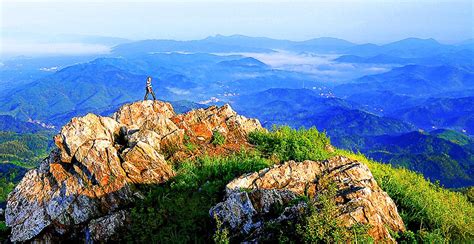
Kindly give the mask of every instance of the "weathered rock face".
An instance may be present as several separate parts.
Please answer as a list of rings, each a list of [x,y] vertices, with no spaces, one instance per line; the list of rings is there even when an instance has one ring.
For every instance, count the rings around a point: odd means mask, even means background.
[[[371,225],[368,233],[375,241],[394,241],[389,233],[389,229],[396,232],[405,230],[404,224],[397,211],[396,206],[392,200],[378,185],[366,165],[356,161],[352,161],[347,158],[338,156],[322,162],[309,161],[299,162],[292,161],[253,173],[242,176],[230,182],[226,187],[226,196],[225,201],[218,204],[210,210],[210,215],[219,219],[234,235],[246,240],[257,240],[267,235],[264,228],[264,222],[296,221],[306,207],[305,203],[289,206],[290,202],[298,196],[306,194],[316,199],[321,192],[327,190],[328,182],[334,182],[337,191],[336,200],[339,211],[338,217],[345,226],[351,226],[358,223]],[[268,213],[277,206],[284,206],[288,206],[279,215],[275,216]]]
[[[12,229],[11,241],[78,239],[110,241],[115,237],[115,233],[126,225],[128,218],[127,208],[135,199],[137,193],[134,184],[152,184],[163,183],[175,175],[173,168],[166,159],[197,154],[219,147],[209,145],[209,131],[219,130],[233,143],[246,146],[246,134],[252,130],[261,129],[259,122],[239,116],[228,106],[196,110],[180,115],[175,114],[170,103],[144,101],[125,105],[111,117],[102,117],[92,114],[72,119],[54,139],[57,148],[40,164],[39,168],[30,170],[9,196],[5,212],[6,222]],[[195,143],[200,150],[190,151],[182,145],[191,142]],[[201,140],[197,137],[204,135],[206,140]]]
[[[211,140],[214,131],[218,131],[226,136],[228,143],[237,143],[241,142],[241,138],[244,138],[247,133],[260,127],[259,121],[255,119],[248,119],[235,113],[229,105],[227,104],[219,108],[215,106],[212,106],[206,109],[199,109],[191,111],[188,113],[179,115],[172,118],[173,121],[181,128],[192,133],[192,135],[200,140]]]
[[[251,131],[262,128],[259,121],[255,119],[249,119],[237,114],[228,104],[221,107],[213,106],[206,109],[201,109],[193,110],[185,114],[181,114],[173,117],[171,119],[179,128],[184,130],[189,138],[189,142],[198,145],[205,145],[199,149],[209,155],[220,155],[228,153],[230,151],[238,151],[242,147],[249,145],[247,141],[247,134]],[[221,147],[216,148],[211,145],[214,130],[220,133],[226,138],[225,144]],[[178,160],[191,157],[194,155],[177,153],[174,158]]]

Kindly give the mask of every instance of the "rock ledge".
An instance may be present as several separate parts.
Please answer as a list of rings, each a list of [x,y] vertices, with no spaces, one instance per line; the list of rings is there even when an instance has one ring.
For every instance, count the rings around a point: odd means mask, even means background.
[[[12,228],[11,241],[16,242],[34,240],[41,241],[59,241],[71,239],[79,239],[91,241],[112,241],[115,235],[128,221],[128,208],[137,195],[136,184],[158,184],[166,181],[176,174],[169,162],[195,156],[201,153],[228,153],[247,145],[246,136],[249,132],[262,128],[258,120],[246,118],[236,114],[229,105],[219,107],[213,106],[206,109],[193,110],[184,114],[176,114],[169,103],[161,102],[143,101],[124,105],[111,117],[103,117],[92,114],[71,119],[54,138],[57,148],[41,162],[39,167],[29,171],[9,196],[5,213],[6,224]],[[227,138],[225,145],[220,146],[211,145],[212,133],[217,130]],[[191,151],[185,148],[185,143],[194,143],[197,149]]]
[[[314,200],[319,194],[327,189],[329,182],[333,182],[337,190],[336,199],[339,215],[337,216],[345,226],[351,226],[357,223],[366,224],[371,226],[368,233],[375,241],[384,241],[395,242],[390,235],[389,229],[397,232],[406,230],[404,224],[393,201],[377,184],[370,171],[365,164],[338,156],[321,162],[313,161],[296,162],[291,161],[239,177],[227,184],[225,201],[219,203],[210,210],[210,215],[219,219],[225,227],[229,229],[232,236],[247,241],[257,241],[268,236],[263,225],[270,222],[275,223],[286,221],[295,222],[306,207],[305,203],[288,206],[293,199],[305,194]],[[277,206],[287,206],[278,216],[272,216],[271,211]]]

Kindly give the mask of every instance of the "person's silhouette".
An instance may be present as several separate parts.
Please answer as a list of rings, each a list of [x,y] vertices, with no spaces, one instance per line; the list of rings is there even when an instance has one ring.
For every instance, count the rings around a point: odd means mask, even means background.
[[[153,91],[151,83],[152,79],[151,77],[147,77],[146,86],[146,93],[144,99],[145,100],[147,100],[149,94],[151,94],[153,97],[154,102],[156,99],[155,95]]]

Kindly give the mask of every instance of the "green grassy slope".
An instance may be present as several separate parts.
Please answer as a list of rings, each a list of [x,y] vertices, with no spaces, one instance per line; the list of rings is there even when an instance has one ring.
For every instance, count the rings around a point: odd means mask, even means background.
[[[210,207],[222,200],[225,185],[232,179],[246,172],[252,172],[288,160],[302,160],[306,159],[321,160],[336,155],[343,155],[360,161],[368,165],[378,183],[394,200],[408,229],[406,233],[394,233],[398,240],[411,242],[466,241],[474,240],[474,207],[464,194],[445,189],[428,181],[421,175],[405,169],[397,168],[370,160],[363,155],[337,149],[333,152],[328,152],[329,140],[324,133],[320,133],[315,129],[303,130],[293,130],[286,126],[270,132],[257,132],[250,135],[250,141],[256,146],[256,150],[226,157],[206,157],[176,164],[177,176],[165,185],[142,186],[147,196],[133,208],[131,227],[124,238],[129,241],[178,243],[183,242],[205,243],[213,240],[220,243],[228,241],[228,232],[221,231],[211,234],[214,227],[213,221],[208,214]],[[314,236],[307,236],[308,232],[302,233],[298,231],[291,232],[280,230],[279,240],[315,240]],[[304,229],[308,230],[312,227],[307,225]]]

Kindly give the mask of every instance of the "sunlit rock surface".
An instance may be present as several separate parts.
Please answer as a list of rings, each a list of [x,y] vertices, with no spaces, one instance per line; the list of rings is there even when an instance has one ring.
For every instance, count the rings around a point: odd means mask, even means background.
[[[394,240],[390,235],[389,228],[395,232],[406,230],[404,224],[393,201],[377,184],[370,171],[366,165],[341,156],[337,156],[325,161],[312,161],[296,162],[292,161],[253,173],[243,175],[227,184],[225,200],[210,209],[210,215],[219,220],[228,228],[233,236],[248,241],[254,241],[264,238],[267,234],[264,227],[265,223],[288,221],[294,222],[306,210],[306,203],[294,204],[288,204],[299,196],[305,195],[316,200],[319,194],[327,190],[329,182],[333,182],[337,193],[335,198],[338,210],[337,218],[341,220],[342,224],[349,227],[357,223],[371,225],[368,234],[376,241],[384,241],[393,242]],[[287,206],[280,215],[274,216],[270,212],[278,206]]]
[[[165,182],[176,174],[170,162],[193,157],[205,153],[212,155],[235,151],[248,144],[246,139],[248,132],[262,128],[257,120],[246,118],[238,115],[227,105],[219,108],[214,106],[177,115],[169,103],[157,101],[143,101],[125,105],[110,117],[103,117],[91,114],[73,119],[65,125],[54,139],[57,148],[35,169],[29,171],[9,196],[5,212],[6,224],[12,228],[11,242],[32,240],[53,241],[69,240],[106,241],[113,241],[117,233],[128,223],[128,208],[137,196],[134,184],[157,184]],[[218,131],[226,137],[226,144],[218,146],[211,144],[213,131]],[[197,145],[192,152],[184,146],[187,142]]]

